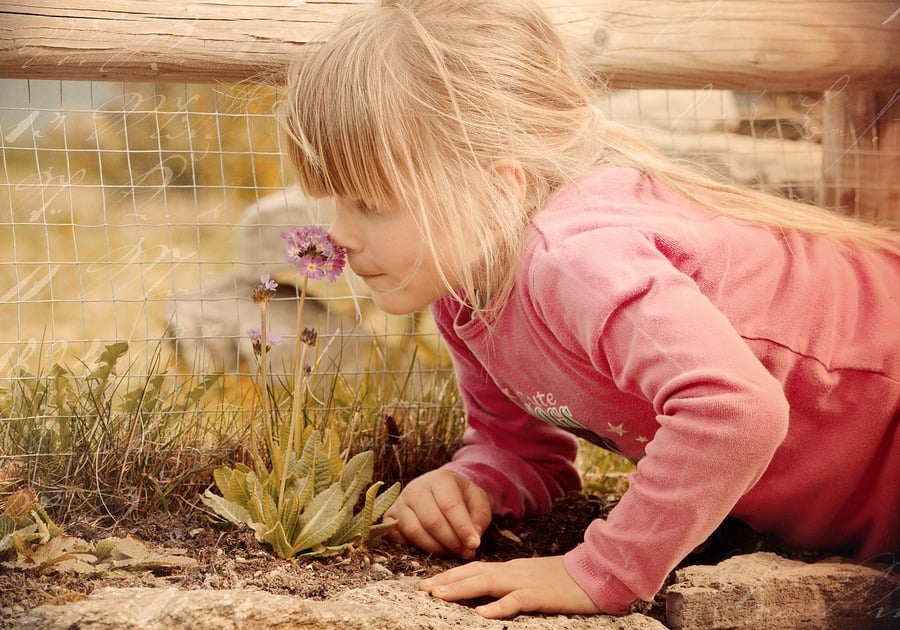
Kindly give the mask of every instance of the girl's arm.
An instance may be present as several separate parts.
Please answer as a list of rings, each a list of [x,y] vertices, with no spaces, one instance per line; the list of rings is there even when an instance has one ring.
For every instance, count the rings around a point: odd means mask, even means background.
[[[453,357],[458,383],[465,407],[468,427],[464,435],[464,445],[443,469],[462,474],[484,490],[490,498],[493,513],[518,516],[549,510],[553,500],[569,491],[581,489],[581,478],[574,465],[577,449],[577,440],[566,431],[529,415],[505,395],[491,379],[453,331],[452,321],[455,316],[456,305],[446,300],[432,308],[438,326]]]
[[[651,599],[673,567],[706,538],[762,476],[788,429],[788,406],[781,384],[770,375],[729,321],[700,290],[694,281],[674,266],[669,256],[690,255],[684,252],[664,252],[645,235],[630,229],[606,229],[575,236],[534,264],[533,289],[547,325],[567,342],[582,348],[597,371],[614,381],[618,388],[648,402],[655,411],[659,427],[629,481],[629,489],[605,521],[595,521],[586,532],[585,543],[566,555],[566,568],[602,611],[619,612],[636,598]]]

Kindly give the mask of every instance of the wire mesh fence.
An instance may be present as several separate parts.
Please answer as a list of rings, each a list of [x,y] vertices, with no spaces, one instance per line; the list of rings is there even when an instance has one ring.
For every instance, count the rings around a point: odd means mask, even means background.
[[[118,368],[147,385],[157,370],[195,380],[213,372],[238,379],[255,374],[255,358],[247,330],[258,325],[258,313],[249,292],[264,272],[280,283],[271,305],[272,328],[285,339],[271,356],[274,375],[289,379],[298,299],[294,272],[285,260],[281,232],[290,226],[328,222],[327,202],[309,200],[293,188],[272,111],[278,96],[275,87],[22,80],[2,80],[0,87],[0,243],[0,419],[15,421],[9,402],[28,375],[49,374],[57,364],[92,374],[107,349],[127,343],[127,357]],[[696,162],[730,180],[799,199],[822,199],[823,139],[827,134],[822,93],[773,94],[707,90],[621,90],[598,96],[597,106],[610,118],[631,125],[667,153]],[[404,415],[403,398],[426,398],[434,414],[441,405],[458,405],[458,398],[427,391],[450,377],[449,359],[426,312],[395,318],[375,310],[362,286],[347,276],[335,285],[323,281],[311,287],[312,302],[306,316],[319,332],[317,371],[338,372],[348,379],[368,379],[368,386],[391,391],[378,400],[395,402],[385,419]],[[227,402],[237,414],[255,403],[245,395]],[[878,185],[900,187],[896,180]]]
[[[194,370],[244,371],[252,355],[246,333],[255,316],[248,292],[261,273],[271,273],[284,287],[276,298],[276,318],[285,320],[297,297],[289,293],[293,282],[279,235],[287,226],[328,221],[322,206],[289,189],[271,109],[275,91],[261,88],[227,88],[193,85],[113,84],[80,82],[8,81],[3,89],[2,126],[2,229],[5,246],[0,269],[4,296],[0,318],[7,324],[0,345],[0,373],[5,375],[18,366],[34,367],[39,360],[71,361],[97,354],[108,342],[127,341],[136,357],[152,355],[161,343],[176,351],[182,365]],[[433,331],[417,331],[415,318],[389,318],[371,313],[364,296],[348,300],[355,290],[346,282],[337,287],[315,286],[317,324],[353,372],[368,362],[369,342],[395,342],[398,334],[418,336],[433,354],[437,349]]]
[[[33,369],[40,361],[75,361],[96,355],[106,344],[127,340],[135,357],[150,357],[161,342],[192,369],[246,370],[251,353],[245,330],[254,324],[248,289],[266,271],[283,285],[277,319],[291,322],[292,278],[278,235],[288,225],[328,222],[327,209],[291,189],[272,112],[275,89],[200,85],[6,80],[0,110],[3,173],[0,179],[0,231],[5,244],[0,255],[0,319],[5,325],[0,341],[0,374],[5,379],[20,365]],[[668,153],[698,161],[732,180],[799,198],[814,199],[822,176],[822,102],[813,95],[767,95],[714,91],[641,91],[616,91],[598,101],[610,118],[631,124]],[[390,345],[413,337],[430,363],[442,364],[439,342],[426,317],[394,318],[374,313],[360,289],[345,282],[335,287],[315,286],[318,325],[326,338],[333,335],[349,372],[371,364],[367,355],[372,343]]]
[[[0,87],[0,242],[0,322],[0,492],[23,479],[50,506],[84,504],[117,515],[175,491],[188,494],[209,481],[208,470],[219,462],[246,458],[247,432],[259,413],[258,365],[247,329],[260,328],[260,312],[249,294],[264,273],[280,284],[269,305],[270,329],[284,339],[268,356],[272,395],[276,406],[286,400],[293,378],[298,293],[296,272],[286,260],[282,232],[292,226],[327,223],[328,208],[291,188],[272,111],[277,94],[275,88],[212,85],[5,80]],[[337,282],[311,281],[303,323],[319,331],[315,354],[309,358],[311,407],[331,414],[348,449],[377,448],[380,472],[400,479],[421,469],[411,458],[448,457],[459,431],[458,398],[446,385],[452,379],[449,361],[427,316],[390,317],[376,311],[362,288],[346,275]]]

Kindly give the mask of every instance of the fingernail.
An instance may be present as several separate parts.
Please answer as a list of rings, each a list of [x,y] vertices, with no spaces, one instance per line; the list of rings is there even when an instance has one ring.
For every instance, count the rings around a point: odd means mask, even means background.
[[[473,535],[468,537],[466,541],[466,546],[472,549],[477,549],[480,544],[480,539],[477,535]]]

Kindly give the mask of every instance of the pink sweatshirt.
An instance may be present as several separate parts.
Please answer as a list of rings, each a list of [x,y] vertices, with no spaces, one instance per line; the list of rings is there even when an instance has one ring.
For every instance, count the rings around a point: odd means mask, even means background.
[[[638,464],[625,494],[606,520],[597,520],[586,530],[584,542],[565,556],[566,569],[603,612],[620,613],[636,599],[651,600],[670,571],[730,514],[757,529],[801,546],[839,549],[863,560],[900,549],[900,257],[882,252],[841,250],[827,238],[805,238],[735,221],[693,206],[632,169],[599,169],[557,194],[533,222],[517,281],[507,305],[489,328],[449,297],[431,307],[452,354],[469,421],[464,444],[447,468],[466,475],[490,494],[494,512],[518,515],[547,510],[555,497],[580,486],[573,433],[620,452]]]

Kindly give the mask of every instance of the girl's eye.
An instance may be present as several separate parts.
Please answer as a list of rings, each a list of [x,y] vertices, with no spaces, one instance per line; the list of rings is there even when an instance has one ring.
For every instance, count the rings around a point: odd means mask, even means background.
[[[372,216],[381,214],[379,208],[375,205],[367,202],[362,199],[349,196],[339,197],[339,205],[347,211],[363,216]]]
[[[354,209],[362,214],[366,215],[371,214],[375,214],[378,210],[373,206],[368,204],[361,200],[358,199],[353,202]]]

